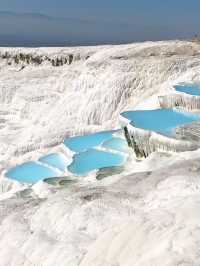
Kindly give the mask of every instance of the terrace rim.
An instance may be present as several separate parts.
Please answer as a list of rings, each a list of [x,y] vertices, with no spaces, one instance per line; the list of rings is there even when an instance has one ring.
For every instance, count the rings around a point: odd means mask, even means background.
[[[125,137],[128,144],[134,151],[137,157],[145,157],[149,156],[152,152],[159,151],[176,152],[193,151],[200,148],[199,139],[200,141],[200,122],[195,122],[188,125],[183,125],[176,128],[174,136],[166,136],[161,134],[154,131],[144,129],[140,128],[134,126],[134,120],[130,120],[124,117],[122,112],[120,115],[120,123],[122,128],[124,132]],[[187,94],[187,93],[175,90],[177,85],[183,86],[187,83],[182,83],[174,86],[174,92],[171,94],[162,96],[158,96],[159,105],[161,109],[172,109],[182,111],[186,110],[194,114],[194,112],[200,113],[200,96]],[[187,86],[194,86],[190,82]],[[200,91],[200,83],[198,83],[199,87],[198,88]]]
[[[194,95],[193,93],[196,88],[199,92],[198,93],[200,94],[200,83],[193,83],[195,84],[189,83],[180,83],[173,86],[173,90],[171,94],[168,95],[158,96],[158,100],[161,108],[178,108],[190,111],[199,112],[200,112],[200,95],[197,94]],[[177,89],[177,87],[182,87],[183,89],[185,85],[187,88],[191,87],[192,91],[190,94],[188,89],[187,92]]]

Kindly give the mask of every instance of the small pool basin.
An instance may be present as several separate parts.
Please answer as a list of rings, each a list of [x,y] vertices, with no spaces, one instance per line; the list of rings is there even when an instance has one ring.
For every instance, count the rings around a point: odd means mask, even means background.
[[[158,109],[154,110],[132,111],[125,112],[121,114],[121,115],[129,120],[131,125],[135,127],[140,128],[147,130],[154,131],[161,134],[169,136],[172,136],[173,134],[174,129],[182,125],[189,124],[193,122],[200,121],[200,115],[194,114],[187,112],[183,112],[177,111],[173,109]]]
[[[7,177],[18,181],[22,183],[35,183],[46,178],[48,178],[55,177],[60,175],[60,171],[52,169],[51,169],[40,164],[32,161],[30,161],[15,167],[15,168],[10,169],[6,174]]]
[[[112,138],[113,134],[116,131],[102,131],[104,132],[100,132],[92,134],[81,136],[74,137],[65,139],[64,142],[65,145],[71,150],[78,153],[81,152],[85,151],[91,148],[93,148],[99,145],[103,142]]]
[[[176,85],[175,88],[176,91],[179,92],[185,93],[193,96],[200,96],[200,84],[182,84],[180,85]]]
[[[101,168],[115,166],[119,166],[124,164],[126,160],[126,157],[120,154],[116,154],[99,150],[95,149],[91,149],[89,150],[79,154],[74,155],[72,164],[68,167],[68,170],[72,173],[76,175],[85,175],[90,172]]]

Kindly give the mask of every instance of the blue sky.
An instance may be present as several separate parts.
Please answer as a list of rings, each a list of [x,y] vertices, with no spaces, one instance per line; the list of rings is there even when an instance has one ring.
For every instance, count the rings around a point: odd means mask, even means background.
[[[153,12],[153,14],[160,12],[170,15],[171,12],[174,13],[173,11],[180,12],[184,12],[190,11],[195,12],[199,11],[200,5],[200,1],[198,0],[144,0],[102,0],[100,1],[94,0],[36,0],[32,1],[28,0],[0,0],[0,10],[18,11],[37,12],[41,11],[47,13],[57,12],[57,14],[67,12],[67,9],[91,9],[89,10],[104,9],[102,10],[112,9],[113,13],[121,8],[123,10],[131,8],[131,11],[143,12],[145,13],[149,12]]]
[[[199,33],[200,25],[200,0],[118,0],[103,0],[99,1],[91,0],[36,0],[32,1],[28,0],[0,0],[0,46],[6,38],[9,40],[4,43],[12,41],[20,40],[34,43],[36,41],[50,43],[55,39],[59,42],[87,44],[88,43],[112,43],[138,41],[167,39],[184,38],[189,38]],[[25,15],[20,13],[38,13],[50,16],[52,20],[48,22],[41,18],[24,16]],[[13,17],[8,16],[8,19],[3,11],[8,11],[13,13]],[[67,20],[59,21],[60,17]],[[14,13],[18,13],[19,17],[15,16]],[[42,26],[38,30],[38,25]]]

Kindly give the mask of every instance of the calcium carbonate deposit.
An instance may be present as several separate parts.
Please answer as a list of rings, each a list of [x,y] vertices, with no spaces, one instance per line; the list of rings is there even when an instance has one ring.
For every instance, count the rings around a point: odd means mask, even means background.
[[[200,149],[175,153],[171,151],[155,151],[146,158],[138,160],[135,156],[133,150],[125,146],[124,137],[119,130],[115,131],[113,139],[105,139],[105,143],[99,142],[91,150],[97,154],[111,153],[117,160],[114,165],[99,170],[95,169],[84,176],[72,174],[65,165],[73,165],[72,158],[81,159],[78,155],[66,145],[66,139],[98,132],[120,129],[120,114],[126,111],[136,110],[152,110],[160,107],[159,97],[167,97],[165,103],[170,104],[169,96],[175,93],[174,87],[178,84],[198,83],[200,79],[200,46],[199,42],[173,41],[151,42],[114,46],[105,46],[62,48],[0,48],[0,232],[0,266],[162,266],[199,266],[200,225]],[[15,167],[30,162],[46,168],[44,178],[32,183],[24,182],[9,177],[5,174]],[[22,168],[23,179],[27,177]]]

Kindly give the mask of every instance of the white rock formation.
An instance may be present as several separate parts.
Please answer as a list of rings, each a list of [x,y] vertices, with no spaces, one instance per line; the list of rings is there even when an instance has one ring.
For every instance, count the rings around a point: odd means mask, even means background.
[[[168,95],[160,96],[158,98],[161,108],[179,108],[191,111],[199,111],[200,109],[200,97],[198,96],[186,95],[188,94],[182,93],[176,93]]]
[[[185,139],[179,139],[175,137],[170,137],[162,135],[152,131],[145,130],[138,128],[135,127],[131,125],[127,125],[128,132],[132,147],[134,150],[134,142],[135,142],[141,154],[142,156],[142,154],[147,157],[149,154],[155,151],[181,152],[188,151],[193,151],[199,148],[200,147],[198,142],[190,141],[190,137]],[[181,136],[184,137],[187,135],[185,134],[180,132]]]
[[[165,42],[93,47],[25,49],[0,48],[0,57],[0,168],[1,174],[0,185],[1,189],[0,200],[0,266],[79,266],[112,266],[151,266],[200,265],[199,246],[200,237],[199,232],[199,196],[200,192],[199,175],[200,150],[175,154],[155,153],[143,161],[130,160],[122,173],[97,182],[94,175],[71,184],[63,182],[60,186],[41,182],[32,187],[22,185],[6,179],[3,174],[8,168],[27,160],[34,160],[45,154],[61,150],[63,137],[119,127],[119,113],[136,108],[158,108],[157,96],[171,93],[173,84],[200,80],[200,44],[193,42],[171,41]],[[52,63],[52,59],[59,61],[58,66]],[[59,63],[66,59],[66,64]]]

